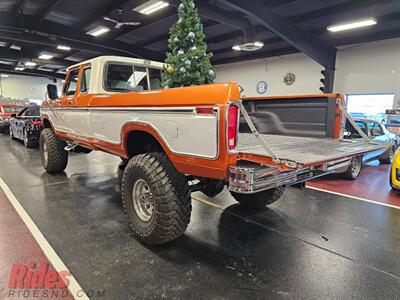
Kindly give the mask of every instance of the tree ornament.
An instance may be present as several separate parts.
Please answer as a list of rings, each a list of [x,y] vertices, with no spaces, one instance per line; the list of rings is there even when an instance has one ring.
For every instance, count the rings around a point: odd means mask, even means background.
[[[192,48],[191,46],[191,51],[196,51],[197,49],[196,45],[195,47],[194,45]]]
[[[180,8],[178,9],[182,11],[186,8],[185,7],[184,3],[181,3],[178,8]]]
[[[190,67],[192,63],[190,60],[186,60],[185,63],[186,66]]]
[[[175,36],[174,41],[176,43],[180,42],[180,40],[177,36],[176,38]]]
[[[181,67],[179,71],[180,71],[181,74],[186,74],[186,72],[187,72],[185,67]]]
[[[193,32],[189,32],[188,36],[187,36],[190,40],[194,40],[195,36],[195,33]]]
[[[168,65],[167,70],[168,73],[171,74],[175,72],[175,68],[171,65]]]
[[[209,76],[213,78],[215,77],[215,72],[213,70],[209,70],[208,73]]]
[[[180,17],[177,22],[180,24],[182,21],[182,19]]]
[[[178,51],[178,55],[183,55],[185,53],[183,49],[181,49]]]

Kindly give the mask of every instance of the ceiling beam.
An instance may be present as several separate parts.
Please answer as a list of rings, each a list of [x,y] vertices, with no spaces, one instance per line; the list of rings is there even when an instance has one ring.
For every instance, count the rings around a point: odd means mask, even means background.
[[[35,16],[41,19],[45,18],[52,10],[62,2],[62,0],[48,0],[35,12]]]
[[[38,76],[42,77],[53,78],[64,79],[65,75],[52,72],[43,71],[30,69],[26,69],[23,71],[15,71],[13,66],[2,64],[0,64],[0,73],[15,74],[19,75],[32,76]]]
[[[74,30],[70,27],[57,23],[41,19],[28,15],[23,15],[19,16],[8,13],[0,12],[0,29],[4,28],[2,36],[5,38],[10,39],[10,35],[7,35],[5,30],[9,30],[10,29],[17,33],[23,31],[22,34],[11,33],[15,35],[15,41],[22,37],[27,38],[30,43],[40,43],[35,40],[40,39],[42,42],[46,40],[46,44],[49,44],[49,41],[53,41],[53,45],[57,45],[57,40],[66,43],[72,48],[80,50],[84,50],[94,52],[101,52],[111,53],[122,55],[139,57],[149,59],[159,60],[164,57],[158,52],[145,49],[137,46],[116,41],[105,41],[101,38],[95,38],[88,35],[81,31]],[[49,36],[48,37],[35,34],[37,32],[43,33]]]
[[[336,48],[329,44],[329,42],[321,40],[277,14],[272,8],[270,8],[258,0],[249,1],[233,0],[220,0],[220,2],[234,9],[247,15],[281,38],[301,51],[323,66],[328,68],[335,69]]]
[[[18,12],[23,11],[23,10],[25,6],[29,0],[19,0],[15,5],[11,11],[16,12]]]

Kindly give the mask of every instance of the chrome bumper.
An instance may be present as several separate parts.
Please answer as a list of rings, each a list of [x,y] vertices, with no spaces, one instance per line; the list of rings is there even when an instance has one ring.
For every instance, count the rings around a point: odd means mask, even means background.
[[[344,159],[328,162],[321,165],[290,171],[281,172],[278,168],[259,165],[252,163],[244,162],[237,166],[230,166],[229,186],[229,190],[235,192],[245,194],[252,194],[276,187],[281,186],[288,186],[307,181],[311,179],[326,175],[334,172],[339,169],[347,167],[351,163],[351,158],[344,158]]]

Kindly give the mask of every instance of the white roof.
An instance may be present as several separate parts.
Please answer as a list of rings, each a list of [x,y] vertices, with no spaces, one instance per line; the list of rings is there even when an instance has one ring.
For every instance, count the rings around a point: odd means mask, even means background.
[[[109,61],[118,62],[122,62],[129,63],[137,65],[150,66],[157,68],[162,69],[164,65],[164,63],[148,60],[128,57],[118,56],[101,56],[75,64],[67,68],[67,72],[68,71],[73,68],[83,65],[88,64],[93,64],[98,63],[103,64]]]

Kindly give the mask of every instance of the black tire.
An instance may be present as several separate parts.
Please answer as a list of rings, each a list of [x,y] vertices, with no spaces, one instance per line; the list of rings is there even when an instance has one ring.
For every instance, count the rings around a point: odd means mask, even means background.
[[[264,208],[280,199],[284,192],[285,187],[279,186],[281,187],[274,188],[267,190],[254,194],[242,194],[234,192],[230,192],[233,197],[243,206],[247,208],[255,209],[259,209]]]
[[[362,165],[362,158],[361,156],[357,156],[352,158],[351,162],[346,171],[340,174],[343,179],[351,180],[355,180],[359,175],[361,173]]]
[[[207,197],[212,198],[216,197],[216,196],[222,192],[225,186],[225,182],[221,180],[206,179],[202,179],[201,182],[201,192],[205,194]]]
[[[138,240],[147,245],[156,245],[165,243],[173,240],[179,237],[186,229],[190,221],[192,207],[191,202],[191,192],[184,174],[178,173],[165,154],[159,153],[149,153],[147,154],[139,154],[131,159],[125,169],[122,181],[122,199],[124,208],[129,218],[131,225],[133,231]],[[143,200],[142,193],[139,198],[133,196],[139,184],[147,186],[146,197],[150,198],[151,203],[149,207],[144,207],[145,213],[140,213],[140,208],[146,205],[146,200]]]
[[[23,141],[26,148],[32,148],[37,145],[36,144],[34,140],[33,142],[32,140],[28,135],[26,131],[26,129],[24,129],[23,136]]]
[[[386,153],[384,158],[379,159],[380,163],[383,164],[391,164],[394,156],[395,150],[394,146],[392,147],[391,147],[389,151],[386,152],[388,153]]]
[[[46,128],[41,132],[40,139],[40,153],[43,166],[46,169],[47,173],[60,173],[64,171],[67,165],[68,161],[68,152],[64,150],[66,143],[58,138],[50,128]]]

